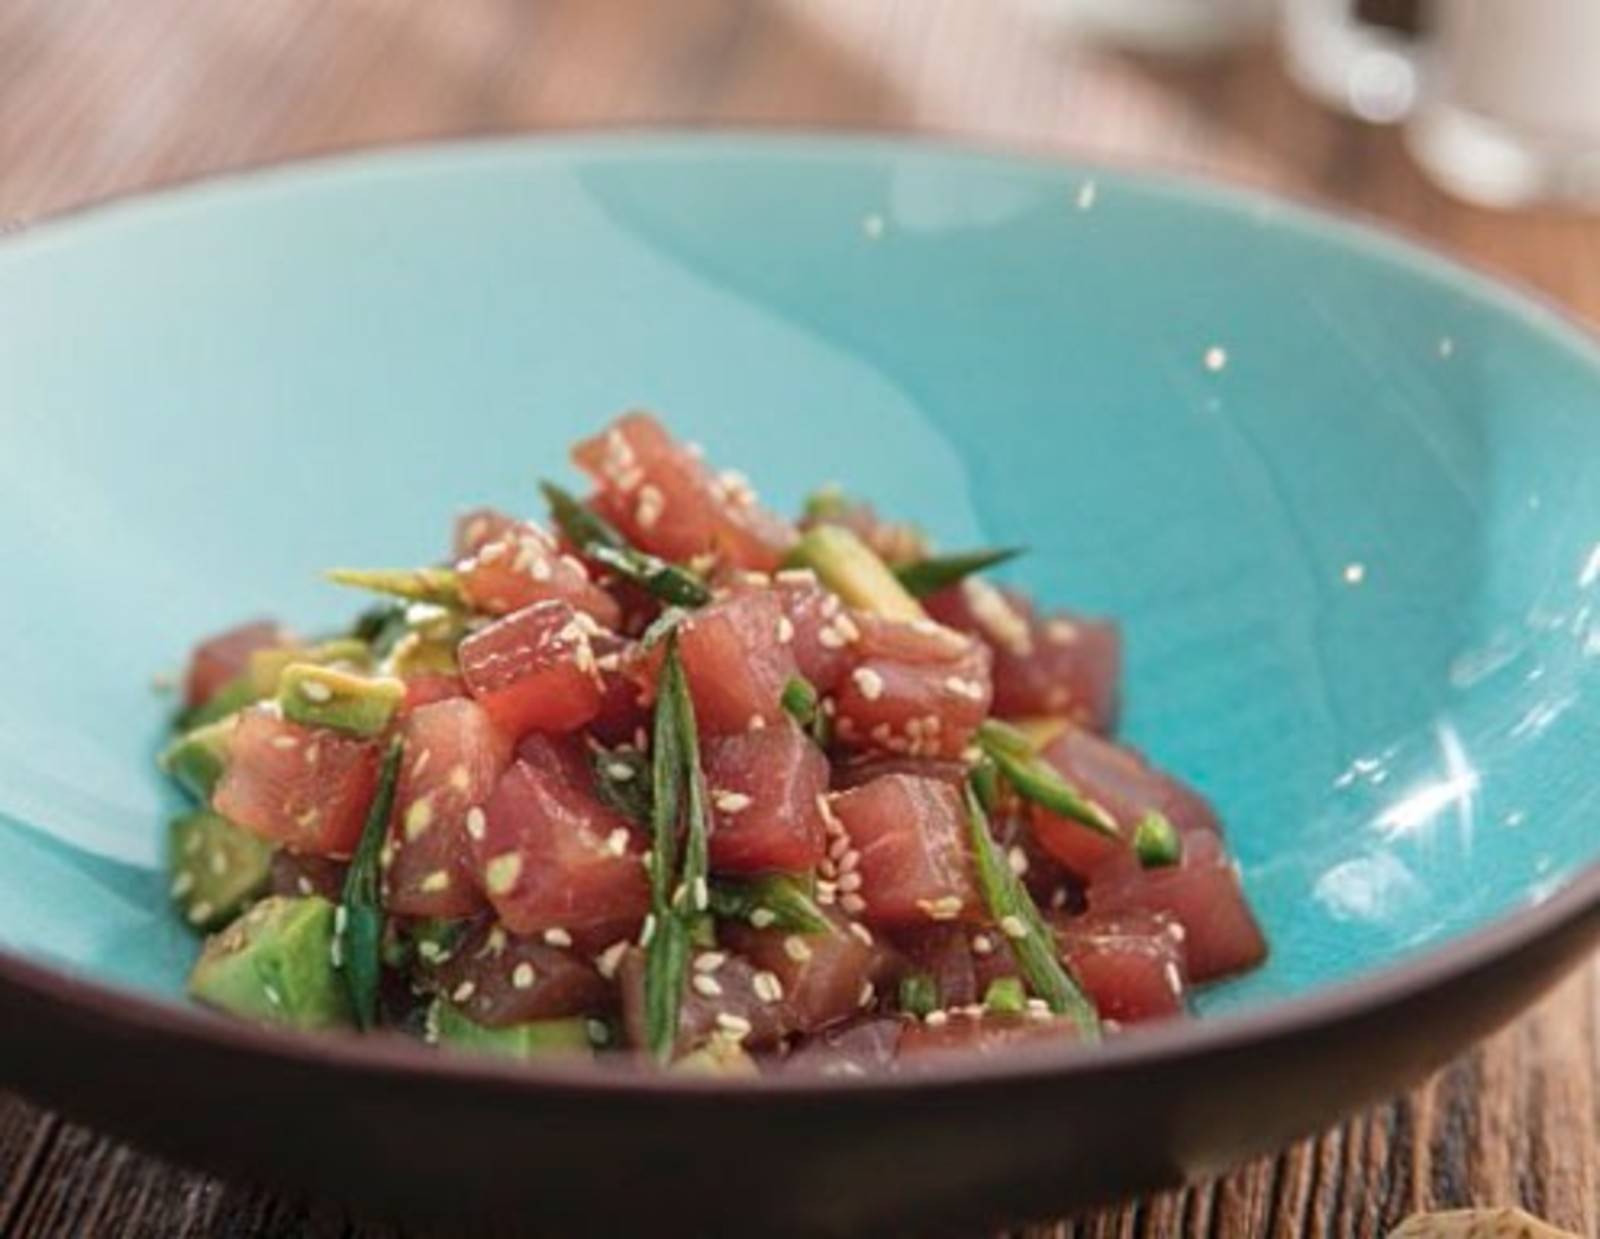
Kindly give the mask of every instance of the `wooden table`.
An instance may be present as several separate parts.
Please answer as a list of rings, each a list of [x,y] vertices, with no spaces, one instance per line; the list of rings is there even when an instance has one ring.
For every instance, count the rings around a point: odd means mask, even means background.
[[[1149,160],[1328,200],[1390,221],[1546,291],[1593,321],[1600,320],[1600,221],[1549,214],[1500,216],[1453,203],[1431,188],[1406,159],[1398,135],[1329,116],[1296,95],[1264,48],[1205,65],[1174,66],[1070,45],[1033,23],[1009,0],[274,0],[11,0],[0,7],[0,222],[24,221],[94,199],[222,169],[375,142],[584,125],[741,122],[933,130],[1036,148]],[[1584,1235],[1600,1234],[1597,973],[1576,976],[1536,1010],[1414,1093],[1215,1183],[1029,1232],[1038,1235],[1193,1237],[1376,1235],[1414,1208],[1514,1201]],[[174,1168],[0,1095],[0,1235],[374,1235],[331,1208],[230,1186]]]

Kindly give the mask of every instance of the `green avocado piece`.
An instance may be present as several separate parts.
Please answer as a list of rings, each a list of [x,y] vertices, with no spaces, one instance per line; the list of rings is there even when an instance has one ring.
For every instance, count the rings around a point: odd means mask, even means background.
[[[418,674],[459,674],[456,652],[460,637],[454,636],[442,638],[426,636],[420,631],[410,631],[396,642],[389,655],[386,665],[389,674],[403,678]]]
[[[705,1044],[674,1061],[670,1069],[675,1072],[689,1075],[743,1077],[758,1076],[760,1072],[754,1061],[738,1042],[728,1037],[714,1034]]]
[[[895,620],[912,621],[927,618],[925,611],[878,555],[850,530],[841,526],[820,525],[805,532],[786,560],[792,566],[812,569],[823,584],[836,593],[848,604]]]
[[[237,714],[230,715],[187,732],[177,738],[158,757],[158,767],[199,803],[207,803],[225,768],[229,741],[237,722]]]
[[[292,664],[305,664],[358,671],[369,670],[372,665],[372,653],[368,645],[355,637],[341,637],[310,646],[288,646],[256,650],[250,657],[248,673],[256,699],[271,698],[279,689],[282,673]]]
[[[325,727],[365,737],[377,735],[387,728],[405,697],[405,685],[400,679],[352,674],[332,667],[296,662],[285,667],[278,680],[277,699],[286,719],[299,724]]]
[[[262,901],[220,933],[209,938],[189,978],[188,991],[198,1002],[247,1020],[307,1030],[351,1027],[354,1021],[347,989],[332,960],[335,926],[335,906],[319,896],[299,897],[273,896]]]
[[[427,1021],[428,1040],[442,1047],[521,1060],[541,1058],[553,1055],[592,1054],[592,1045],[586,1019],[572,1018],[532,1021],[500,1028],[491,1028],[472,1021],[445,999],[436,999],[429,1011]]]
[[[234,714],[260,698],[255,691],[250,673],[246,672],[227,682],[202,703],[181,713],[175,723],[175,729],[185,734]]]
[[[189,925],[206,930],[212,930],[230,921],[267,885],[274,847],[214,812],[202,810],[175,819],[169,829],[169,868],[171,872],[171,894]]]

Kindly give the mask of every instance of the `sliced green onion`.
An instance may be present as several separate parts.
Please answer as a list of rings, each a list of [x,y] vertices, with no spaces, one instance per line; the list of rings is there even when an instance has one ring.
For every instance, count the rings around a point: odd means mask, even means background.
[[[1176,865],[1181,858],[1181,841],[1175,828],[1167,817],[1158,811],[1153,810],[1146,813],[1134,828],[1133,846],[1142,866],[1148,868]]]
[[[927,557],[893,567],[894,573],[906,590],[916,597],[923,598],[959,582],[969,576],[1002,564],[1022,554],[1024,547],[990,548]]]
[[[331,569],[323,575],[334,584],[380,593],[413,601],[448,607],[465,606],[458,575],[453,569],[425,567],[410,569]]]
[[[786,932],[809,934],[834,932],[834,927],[814,899],[809,879],[787,874],[774,874],[748,879],[716,879],[710,885],[710,906],[713,914],[720,919],[744,921],[758,928],[769,928]]]
[[[384,917],[381,899],[380,857],[389,824],[403,752],[403,743],[398,737],[391,741],[382,763],[377,788],[347,874],[336,919],[335,960],[342,969],[359,1028],[371,1029],[376,1022]]]
[[[813,685],[803,677],[796,676],[789,679],[781,695],[781,706],[803,727],[808,727],[814,721],[819,709],[819,697]]]
[[[1005,976],[994,979],[987,988],[982,1002],[989,1012],[999,1014],[1023,1014],[1026,1009],[1026,992],[1021,980],[1014,976]]]
[[[656,597],[676,606],[696,607],[710,601],[710,591],[699,576],[687,569],[633,547],[615,527],[571,494],[546,480],[540,484],[555,522],[565,536],[587,557],[618,575],[639,585]]]
[[[917,972],[905,975],[901,978],[898,989],[898,1007],[904,1013],[921,1018],[942,1006],[938,985],[934,977],[927,973]]]
[[[988,755],[1020,796],[1060,816],[1077,822],[1109,838],[1118,839],[1121,835],[1117,822],[1105,808],[1083,795],[1037,754],[1024,734],[1002,722],[991,719],[980,725],[977,738],[982,751]]]
[[[970,781],[964,788],[971,841],[978,883],[993,921],[1007,939],[1030,988],[1056,1013],[1071,1019],[1086,1039],[1098,1039],[1099,1021],[1095,1007],[1064,968],[1056,953],[1054,937],[1024,886],[992,838],[986,813]]]
[[[647,946],[644,984],[647,1046],[659,1062],[670,1062],[676,1045],[679,1017],[690,951],[701,932],[709,908],[707,791],[700,763],[694,713],[674,634],[668,634],[653,722],[652,781],[652,929]],[[678,864],[680,826],[683,834],[682,864]]]

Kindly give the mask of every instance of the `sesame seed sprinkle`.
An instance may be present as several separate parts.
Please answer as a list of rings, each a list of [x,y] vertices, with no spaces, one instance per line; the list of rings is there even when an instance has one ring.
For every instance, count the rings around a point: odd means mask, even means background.
[[[706,997],[717,997],[722,995],[723,989],[719,982],[713,977],[704,973],[697,973],[692,979],[691,984],[694,990],[699,994]]]
[[[471,806],[465,814],[465,827],[470,838],[479,841],[483,840],[486,834],[486,816],[484,810],[478,806]]]
[[[1021,939],[1028,936],[1028,928],[1021,918],[1013,914],[1003,917],[999,923],[1001,930],[1008,938]]]
[[[884,682],[882,676],[872,669],[867,667],[858,667],[851,674],[851,679],[866,700],[875,700],[881,697],[884,691]]]
[[[515,989],[524,990],[531,988],[535,982],[536,976],[533,966],[525,961],[517,965],[512,974],[512,984]]]
[[[476,991],[476,986],[471,980],[460,983],[451,994],[452,1002],[463,1003],[469,1000]]]
[[[762,970],[755,973],[752,978],[752,988],[758,999],[765,1003],[771,1004],[782,1000],[784,992],[781,981],[773,972]]]
[[[717,1026],[739,1040],[749,1036],[753,1029],[750,1021],[741,1016],[728,1012],[719,1012],[716,1017]]]
[[[597,970],[601,976],[608,980],[613,978],[628,947],[627,940],[621,940],[612,944],[603,950],[594,962]]]
[[[934,1010],[927,1013],[924,1018],[924,1022],[927,1026],[934,1027],[939,1027],[948,1023],[948,1013],[943,1010]]]
[[[873,936],[866,926],[857,921],[849,921],[848,926],[848,931],[865,945],[870,947],[875,944]]]
[[[792,960],[798,963],[804,963],[809,961],[813,955],[811,948],[801,937],[794,935],[785,936],[783,947],[785,954]]]
[[[756,906],[751,912],[748,919],[751,925],[756,928],[768,928],[778,920],[776,913],[772,909],[762,906]]]
[[[727,956],[724,952],[708,951],[698,955],[693,962],[692,968],[697,972],[705,973],[714,972],[726,962]]]
[[[545,943],[551,946],[563,948],[572,947],[573,939],[567,930],[559,926],[546,929],[542,935]]]

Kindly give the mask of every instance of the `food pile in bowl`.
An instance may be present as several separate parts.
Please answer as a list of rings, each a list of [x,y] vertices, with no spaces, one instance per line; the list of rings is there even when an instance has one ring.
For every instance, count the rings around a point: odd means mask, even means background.
[[[981,575],[1017,553],[1004,548],[938,554],[918,531],[831,487],[814,494],[797,522],[765,509],[742,474],[716,471],[648,414],[629,413],[572,450],[594,489],[583,499],[547,482],[548,526],[490,509],[460,517],[446,566],[330,572],[332,580],[381,596],[344,631],[305,640],[263,620],[203,640],[189,661],[185,707],[161,766],[198,803],[171,826],[172,894],[188,923],[209,935],[188,983],[195,1000],[243,1019],[302,1029],[393,1030],[446,1048],[523,1059],[601,1053],[687,1072],[908,1070],[942,1049],[998,1052],[1023,1041],[1092,1041],[1136,1024],[1185,1015],[1190,989],[1257,966],[1267,954],[1213,812],[1201,796],[1115,740],[1121,643],[1114,623],[1047,609]]]

